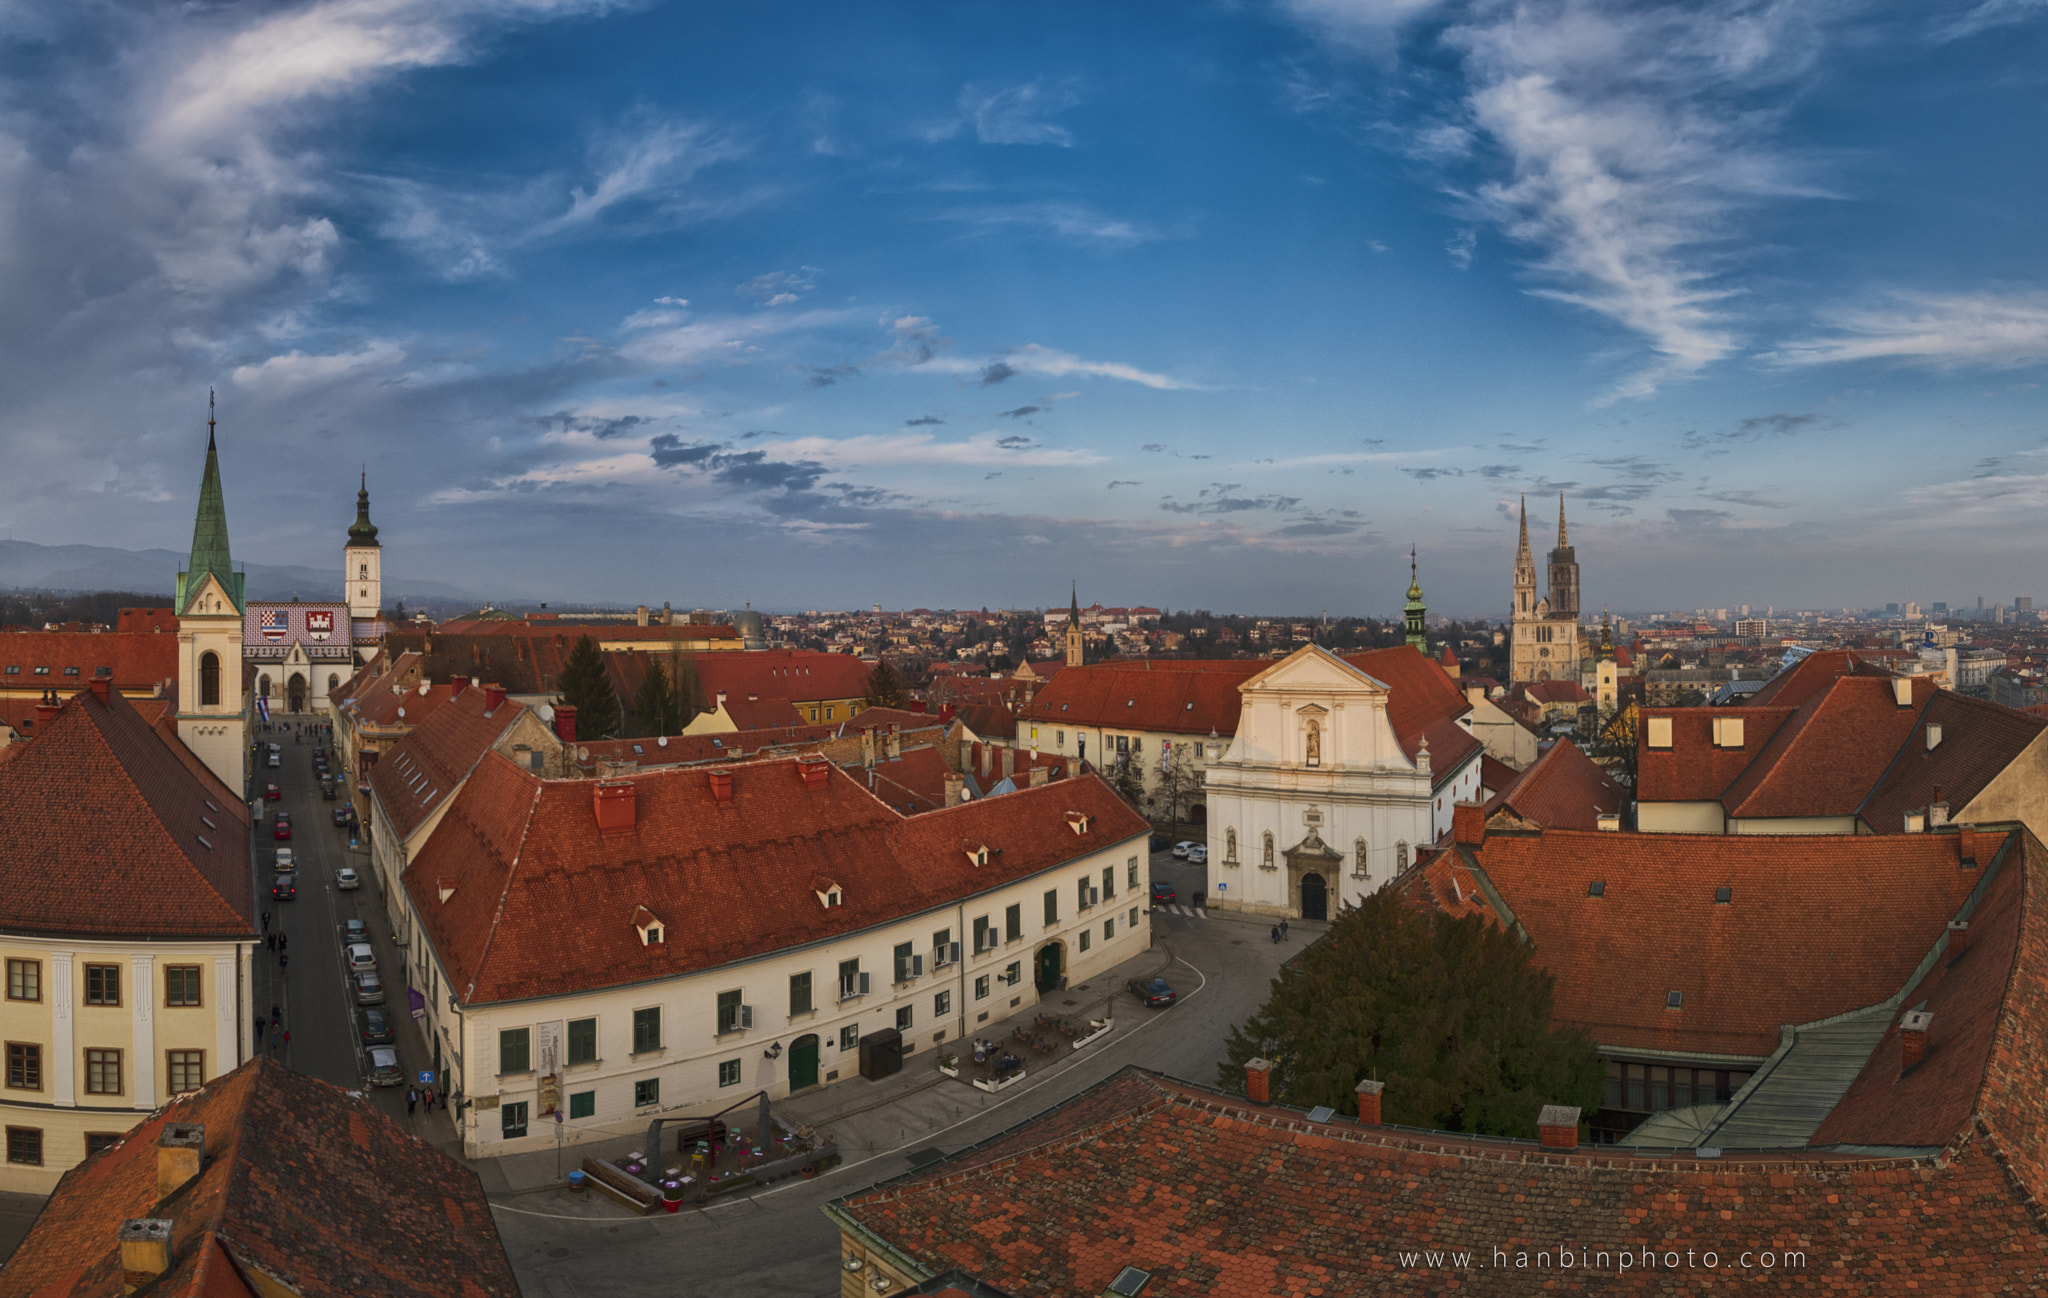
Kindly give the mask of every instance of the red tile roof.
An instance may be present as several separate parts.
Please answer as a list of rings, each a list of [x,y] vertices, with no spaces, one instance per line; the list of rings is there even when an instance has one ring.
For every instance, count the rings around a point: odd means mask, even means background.
[[[1725,791],[1751,765],[1796,708],[1782,706],[1726,708],[1642,708],[1637,733],[1638,756],[1637,795],[1639,802],[1719,801]],[[1740,718],[1743,722],[1743,742],[1740,748],[1717,748],[1712,741],[1714,718]],[[1672,721],[1672,746],[1666,750],[1649,746],[1650,719],[1667,717]]]
[[[1489,834],[1482,845],[1443,850],[1395,882],[1419,905],[1463,913],[1440,902],[1448,870],[1477,867],[1533,942],[1535,962],[1556,976],[1555,1018],[1584,1028],[1603,1046],[1765,1057],[1777,1047],[1780,1025],[1806,1022],[1883,1002],[1899,988],[1980,879],[1979,868],[1962,868],[1964,847],[1979,864],[1990,860],[2006,836],[1969,831],[1905,836],[1723,836],[1548,830],[1537,834]],[[1684,992],[1683,1011],[1665,1009],[1667,991]],[[1716,888],[1730,887],[1730,903],[1716,903]],[[1604,882],[1604,896],[1588,895],[1593,881]]]
[[[1839,677],[1850,676],[1889,678],[1891,673],[1883,667],[1881,656],[1870,651],[1828,650],[1812,653],[1772,677],[1749,701],[1755,706],[1799,706]]]
[[[1295,1294],[1640,1292],[1721,1293],[1734,1282],[1838,1295],[2028,1292],[2048,1283],[2048,1240],[2007,1147],[1961,1133],[1943,1158],[1915,1161],[1800,1155],[1727,1162],[1589,1149],[1569,1153],[1526,1142],[1483,1142],[1305,1117],[1130,1068],[988,1143],[827,1205],[841,1227],[886,1244],[930,1274],[960,1268],[1012,1295],[1100,1295],[1125,1265],[1152,1273],[1148,1294]],[[1572,1249],[1577,1274],[1557,1269],[1559,1248]],[[1429,1253],[1468,1255],[1468,1264],[1425,1262]],[[1764,1280],[1764,1251],[1781,1277]],[[1635,1262],[1624,1274],[1614,1258],[1624,1252]]]
[[[125,692],[148,694],[177,677],[177,635],[170,633],[132,632],[72,633],[31,631],[0,634],[0,688],[77,690],[97,675],[101,667],[109,668],[114,686]],[[49,669],[39,676],[38,668]]]
[[[555,628],[543,634],[447,634],[441,631],[390,631],[385,638],[386,650],[394,655],[416,654],[420,671],[431,681],[461,678],[500,683],[512,694],[533,696],[555,694],[564,661],[580,634],[575,628]]]
[[[86,690],[73,697],[23,751],[0,767],[0,929],[85,936],[254,937],[255,915],[247,807],[204,777],[115,690],[105,703]]]
[[[1114,728],[1119,730],[1233,736],[1241,710],[1238,685],[1274,665],[1267,660],[1163,660],[1144,664],[1113,662],[1067,668],[1038,690],[1031,703],[1017,710],[1020,721],[1054,726]]]
[[[705,654],[697,657],[697,671],[707,698],[714,699],[721,690],[727,694],[729,702],[746,700],[751,696],[761,699],[783,699],[795,703],[864,697],[870,668],[852,655],[793,650],[759,650]]]
[[[486,712],[487,691],[471,686],[428,715],[369,769],[369,782],[378,805],[402,843],[437,809],[441,807],[525,710],[524,705],[507,698],[493,711]]]
[[[1,1274],[6,1294],[34,1298],[120,1298],[125,1276],[116,1233],[126,1219],[167,1218],[173,1222],[171,1272],[145,1292],[170,1298],[279,1293],[279,1280],[303,1298],[404,1298],[429,1293],[461,1298],[517,1298],[519,1289],[476,1174],[399,1127],[364,1097],[259,1058],[150,1115],[120,1142],[67,1172]],[[204,1130],[205,1158],[195,1179],[164,1197],[158,1190],[158,1138],[172,1124],[196,1124]]]
[[[1489,819],[1503,812],[1525,824],[1543,828],[1595,830],[1600,815],[1618,813],[1625,798],[1623,789],[1568,739],[1559,739],[1505,790],[1498,793],[1484,806]]]
[[[1539,704],[1583,704],[1591,698],[1577,681],[1561,680],[1549,680],[1522,683],[1515,687],[1515,692]]]
[[[1903,833],[1905,812],[1924,809],[1937,800],[1946,802],[1958,814],[2025,751],[2048,726],[2044,718],[1984,700],[1973,700],[1946,690],[1936,692],[1891,760],[1889,768],[1859,809],[1864,822],[1877,834]],[[1931,752],[1926,745],[1929,724],[1941,727],[1941,741]]]
[[[358,725],[382,728],[415,728],[440,708],[470,688],[467,677],[451,681],[434,681],[426,677],[428,685],[424,692],[416,686],[397,693],[388,687],[365,690],[354,701],[354,713]],[[405,666],[401,663],[390,675],[402,674]]]
[[[1893,677],[1842,676],[1817,689],[1776,732],[1748,769],[1730,785],[1721,798],[1729,816],[1747,818],[1848,816],[1856,813],[1914,725],[1917,707],[1896,704]],[[1932,695],[1932,686],[1917,681],[1916,703]]]
[[[635,829],[624,834],[598,832],[590,781],[543,781],[493,753],[485,757],[403,878],[459,997],[473,1004],[617,985],[695,970],[868,928],[1029,875],[1150,832],[1147,825],[1098,779],[1077,779],[906,818],[868,793],[850,774],[833,767],[819,784],[806,783],[795,760],[765,760],[730,768],[731,801],[716,800],[706,767],[665,768],[622,777],[634,791]],[[661,915],[697,915],[696,923],[672,926],[667,944],[642,947],[627,920],[641,904]],[[812,894],[811,879],[821,872],[843,885],[844,904],[825,909]],[[1077,836],[1066,822],[1070,809],[1092,817],[1089,832]],[[987,866],[971,865],[967,853],[984,844],[995,850]],[[559,899],[572,892],[579,904],[566,914]]]
[[[151,633],[174,634],[178,629],[179,623],[173,608],[167,606],[159,608],[121,608],[117,616],[116,631],[122,633]]]

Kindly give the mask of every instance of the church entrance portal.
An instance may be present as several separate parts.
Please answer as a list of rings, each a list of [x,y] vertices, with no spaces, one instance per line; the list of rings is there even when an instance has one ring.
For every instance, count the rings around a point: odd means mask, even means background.
[[[303,675],[294,672],[287,683],[288,711],[295,713],[306,711],[307,683]]]
[[[1301,881],[1301,913],[1305,920],[1327,920],[1327,889],[1325,881],[1319,873],[1305,874]]]

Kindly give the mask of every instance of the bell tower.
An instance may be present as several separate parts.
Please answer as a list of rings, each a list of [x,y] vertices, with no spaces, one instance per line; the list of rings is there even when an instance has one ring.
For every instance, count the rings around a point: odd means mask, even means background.
[[[1417,573],[1415,549],[1411,545],[1411,584],[1408,590],[1404,614],[1405,644],[1427,654],[1425,629],[1426,611]]]
[[[1569,541],[1566,527],[1564,497],[1560,495],[1557,547],[1549,554],[1550,612],[1552,617],[1577,623],[1580,615],[1579,567],[1575,558],[1575,552]]]
[[[1071,597],[1069,622],[1065,634],[1065,666],[1084,666],[1084,650],[1076,584]]]
[[[370,520],[365,470],[361,481],[357,500],[358,512],[356,520],[349,528],[344,554],[344,594],[352,623],[373,622],[378,618],[381,606],[381,549],[377,539],[378,529]]]
[[[209,435],[192,544],[187,566],[176,578],[175,609],[179,619],[177,725],[179,739],[239,798],[244,796],[248,753],[246,703],[243,688],[243,624],[246,607],[245,575],[233,570],[218,463],[211,392],[209,396]]]

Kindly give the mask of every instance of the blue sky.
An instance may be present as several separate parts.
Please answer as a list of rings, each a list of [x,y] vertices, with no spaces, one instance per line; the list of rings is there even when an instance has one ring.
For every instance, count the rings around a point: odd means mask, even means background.
[[[333,0],[178,7],[19,3],[0,16],[0,424],[17,483],[4,531],[24,540],[180,547],[189,533],[208,385],[217,388],[236,554],[268,563],[332,564],[366,463],[390,571],[500,596],[780,608],[1058,603],[1071,577],[1103,602],[1341,614],[1397,611],[1413,542],[1434,609],[1468,615],[1506,610],[1515,502],[1529,492],[1540,542],[1565,491],[1590,603],[1635,609],[1747,603],[1808,606],[2033,594],[2048,481],[2048,317],[2043,0],[1696,5],[1319,0],[1160,5],[628,4],[589,0]]]

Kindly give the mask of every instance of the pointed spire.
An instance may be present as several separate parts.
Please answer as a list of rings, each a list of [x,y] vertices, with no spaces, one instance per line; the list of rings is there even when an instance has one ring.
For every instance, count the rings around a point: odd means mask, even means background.
[[[1525,563],[1530,561],[1531,555],[1527,521],[1526,498],[1525,494],[1521,497],[1520,516],[1520,533],[1518,549],[1518,563]]]
[[[377,539],[378,529],[369,518],[369,502],[365,470],[361,477],[358,498],[358,513],[356,521],[348,530],[348,547],[375,547],[379,545]]]
[[[1559,521],[1558,528],[1558,547],[1561,551],[1569,547],[1566,524],[1564,493],[1560,491]]]
[[[1426,654],[1426,634],[1425,629],[1426,611],[1417,573],[1416,549],[1411,543],[1411,584],[1408,590],[1404,616],[1405,643]]]
[[[1078,590],[1077,580],[1073,587],[1070,606],[1070,625],[1079,626]]]
[[[214,395],[209,389],[209,435],[191,549],[186,570],[180,574],[177,590],[178,612],[183,615],[209,572],[217,578],[239,611],[242,605],[242,585],[233,569],[218,464]]]

